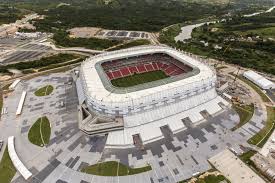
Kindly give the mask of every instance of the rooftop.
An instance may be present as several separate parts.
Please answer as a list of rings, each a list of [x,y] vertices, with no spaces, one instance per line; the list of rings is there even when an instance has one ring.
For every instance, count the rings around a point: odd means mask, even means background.
[[[181,93],[183,89],[187,91],[187,90],[203,85],[205,81],[208,83],[216,79],[215,73],[206,65],[184,54],[173,49],[168,47],[158,46],[146,46],[142,47],[139,47],[122,50],[106,53],[101,54],[90,58],[83,62],[81,69],[82,73],[82,81],[86,89],[86,94],[90,96],[94,99],[107,102],[123,102],[138,98],[147,97],[152,94],[158,93],[164,95],[166,95],[160,92],[165,90],[178,89]],[[173,77],[152,82],[132,87],[123,88],[123,89],[114,87],[107,78],[105,73],[99,63],[104,62],[111,60],[148,54],[152,54],[153,53],[164,53],[169,55],[184,63],[189,65],[195,69],[191,72],[184,75],[179,75],[179,77]]]

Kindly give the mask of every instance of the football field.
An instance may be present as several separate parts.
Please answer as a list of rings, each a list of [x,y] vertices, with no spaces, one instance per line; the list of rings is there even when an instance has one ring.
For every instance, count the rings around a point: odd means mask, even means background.
[[[128,87],[137,85],[162,79],[169,77],[163,71],[159,70],[157,71],[152,71],[144,73],[135,74],[130,76],[128,76],[121,78],[111,80],[112,85],[118,87]]]

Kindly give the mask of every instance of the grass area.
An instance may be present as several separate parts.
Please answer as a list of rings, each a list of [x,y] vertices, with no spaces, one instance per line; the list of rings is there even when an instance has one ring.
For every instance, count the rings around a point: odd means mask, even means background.
[[[138,39],[140,40],[135,40],[121,45],[110,49],[107,50],[109,51],[111,51],[115,50],[124,49],[137,46],[144,45],[148,45],[152,43],[148,40],[144,39]]]
[[[256,154],[256,151],[250,150],[252,151],[248,151],[248,152],[242,154],[242,156],[241,154],[239,158],[243,161],[246,162],[248,162],[253,155]]]
[[[258,152],[251,150],[247,152],[242,154],[242,155],[239,156],[239,157],[242,161],[248,165],[254,167],[252,168],[256,168],[256,167],[253,161],[249,159]]]
[[[128,76],[121,78],[111,80],[111,82],[114,86],[119,87],[128,87],[137,85],[162,79],[169,77],[162,71],[151,71],[149,72],[143,73],[131,75],[132,76]]]
[[[81,172],[84,172],[90,174],[105,176],[120,176],[131,175],[140,173],[144,172],[149,171],[152,169],[150,165],[140,168],[131,168],[122,164],[118,162],[112,161],[108,161],[110,162],[105,162],[89,166],[86,167],[81,170]]]
[[[0,164],[0,182],[3,183],[10,183],[12,179],[16,172],[16,170],[9,156],[8,152],[8,148],[6,147],[2,158]]]
[[[275,38],[275,26],[274,24],[269,26],[274,26],[272,27],[260,28],[253,30],[249,30],[244,33],[247,34],[256,34],[261,36],[265,38]],[[244,34],[243,31],[242,34]]]
[[[52,85],[47,85],[35,91],[35,95],[38,96],[45,96],[49,95],[53,92],[53,88],[54,89]]]
[[[216,70],[221,70],[227,68],[227,66],[220,66],[216,67]]]
[[[9,73],[8,69],[17,69],[22,71],[25,70],[34,69],[38,69],[44,67],[62,63],[67,62],[71,60],[77,59],[79,58],[83,59],[84,57],[79,55],[71,54],[58,54],[50,56],[41,58],[40,60],[36,60],[27,62],[21,62],[13,64],[6,65],[4,66],[0,66],[0,73]]]
[[[46,116],[40,118],[33,124],[28,133],[28,138],[30,142],[38,146],[42,146],[41,147],[49,143],[51,132],[50,122]]]
[[[269,177],[266,176],[256,165],[250,158],[256,154],[257,152],[253,150],[249,150],[251,151],[248,151],[239,156],[240,159],[246,164],[257,174],[267,182],[269,182]]]
[[[40,68],[39,70],[38,68],[38,72],[43,71],[44,71],[57,68],[60,67],[62,67],[70,65],[79,63],[83,61],[86,57],[82,57],[84,58],[81,58],[71,61],[63,63],[55,64]]]
[[[263,147],[263,146],[266,142],[274,130],[275,126],[274,124],[275,122],[275,107],[271,107],[267,106],[267,120],[264,128],[262,129],[256,134],[248,140],[249,143],[255,145],[257,145],[259,147]]]
[[[184,25],[180,24],[176,24],[171,26],[170,27],[165,29],[161,31],[159,38],[159,40],[162,44],[166,44],[173,47],[175,46],[175,38],[181,31],[181,27]]]
[[[237,78],[248,84],[250,86],[258,93],[264,102],[270,102],[269,98],[267,97],[265,93],[263,93],[263,91],[256,85],[242,76],[237,76]],[[236,76],[236,75],[232,73],[231,75]]]
[[[12,83],[8,84],[7,84],[3,86],[2,85],[2,90],[9,90],[9,88]]]
[[[220,183],[222,181],[226,181],[223,183],[229,183],[229,181],[222,175],[216,175],[218,176],[214,175],[209,175],[203,178],[198,178],[198,180],[194,182],[197,183]]]
[[[252,118],[254,111],[254,106],[253,104],[247,105],[241,105],[235,104],[234,103],[233,108],[238,114],[240,118],[240,122],[234,127],[232,129],[233,131],[239,128],[245,124]]]

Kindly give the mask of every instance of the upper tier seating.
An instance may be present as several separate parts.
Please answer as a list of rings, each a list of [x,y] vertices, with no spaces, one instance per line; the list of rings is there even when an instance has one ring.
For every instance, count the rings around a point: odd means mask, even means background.
[[[102,63],[102,66],[106,73],[106,74],[110,80],[119,78],[135,74],[136,73],[141,73],[160,70],[164,71],[166,75],[171,76],[176,76],[185,73],[189,72],[193,69],[192,68],[179,61],[168,55],[167,55],[159,53],[155,54],[149,55],[144,55],[136,57],[132,57],[123,59],[115,60]]]

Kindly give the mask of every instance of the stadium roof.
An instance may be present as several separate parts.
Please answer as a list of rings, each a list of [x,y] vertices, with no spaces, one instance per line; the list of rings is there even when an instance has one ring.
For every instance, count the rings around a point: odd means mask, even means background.
[[[123,102],[148,96],[152,94],[158,93],[162,95],[167,95],[163,91],[179,87],[185,85],[187,89],[189,88],[193,88],[206,81],[208,82],[213,80],[214,81],[216,77],[215,73],[206,65],[188,56],[169,47],[157,46],[144,46],[111,52],[101,54],[90,58],[83,62],[81,68],[82,72],[82,81],[86,88],[86,94],[95,100],[107,102]],[[161,85],[155,86],[141,90],[136,91],[126,92],[122,94],[116,93],[106,89],[102,81],[101,75],[96,68],[96,63],[103,61],[125,58],[133,56],[144,55],[153,53],[165,53],[170,55],[182,62],[188,63],[195,68],[199,68],[199,72],[196,75],[180,80],[168,83],[164,83]],[[180,89],[179,92],[183,92]]]
[[[275,88],[275,84],[269,80],[265,78],[257,73],[253,71],[250,70],[243,73],[244,78],[245,77],[254,83],[258,86],[263,89],[268,89]]]

